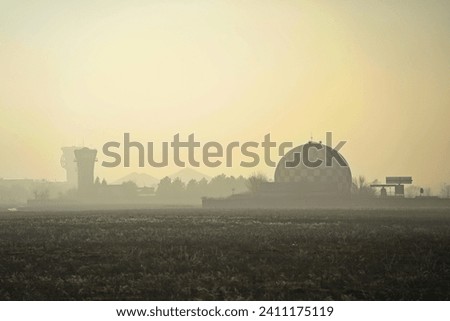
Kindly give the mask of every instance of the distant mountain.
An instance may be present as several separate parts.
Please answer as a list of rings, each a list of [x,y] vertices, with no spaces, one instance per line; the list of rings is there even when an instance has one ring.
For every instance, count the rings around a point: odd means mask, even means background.
[[[195,170],[190,168],[185,168],[169,176],[172,180],[178,177],[180,180],[186,183],[193,179],[199,181],[204,178],[209,181],[211,178],[210,176],[206,175]]]
[[[160,180],[150,175],[143,173],[138,173],[134,172],[121,178],[113,182],[113,184],[121,184],[125,182],[132,181],[139,187],[150,187],[157,186]]]

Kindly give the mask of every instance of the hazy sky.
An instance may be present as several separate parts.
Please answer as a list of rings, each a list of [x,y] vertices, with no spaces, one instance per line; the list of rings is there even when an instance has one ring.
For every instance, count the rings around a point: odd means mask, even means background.
[[[335,140],[349,141],[341,151],[350,164],[353,174],[382,179],[387,175],[412,175],[416,184],[437,186],[444,181],[450,182],[450,1],[440,1],[349,1],[148,1],[43,0],[35,1],[0,0],[0,178],[26,177],[62,180],[66,172],[59,166],[60,146],[84,144],[99,149],[109,140],[121,141],[124,131],[140,142],[170,140],[178,132],[183,138],[194,132],[200,142],[215,140],[222,142],[260,140],[269,132],[276,141],[306,142],[312,134],[316,140],[324,140],[326,131],[333,131]],[[174,172],[177,168],[155,169],[107,169],[97,165],[97,174],[109,180],[133,171],[145,172],[158,177]],[[247,174],[253,170],[220,167],[215,169],[199,169],[207,174]],[[261,167],[271,175],[274,169]]]

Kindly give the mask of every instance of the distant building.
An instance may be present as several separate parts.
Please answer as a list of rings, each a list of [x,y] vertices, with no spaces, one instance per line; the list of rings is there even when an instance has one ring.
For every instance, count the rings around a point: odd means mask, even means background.
[[[74,150],[75,159],[77,166],[78,186],[78,190],[80,194],[85,196],[90,195],[94,189],[94,167],[96,160],[97,150],[84,147],[84,148]]]
[[[350,168],[344,157],[336,150],[321,143],[311,141],[303,145],[298,146],[292,149],[281,158],[275,170],[273,182],[267,182],[262,178],[253,180],[249,179],[251,193],[236,194],[226,198],[202,198],[202,206],[212,208],[216,207],[223,208],[329,208],[344,207],[351,203],[352,176]]]
[[[69,187],[76,188],[77,186],[78,179],[77,170],[77,163],[76,163],[74,151],[81,148],[73,146],[69,146],[71,147],[62,147],[61,149],[63,153],[63,154],[60,161],[61,165],[66,171],[66,182],[68,183]]]
[[[330,147],[320,143],[312,142],[292,148],[279,162],[276,168],[274,176],[274,182],[268,182],[261,185],[261,193],[275,195],[282,197],[340,197],[350,195],[352,184],[352,177],[350,168],[347,162],[341,154]]]
[[[394,192],[395,192],[394,196],[397,197],[405,197],[405,192],[404,185],[407,184],[412,184],[413,181],[411,176],[396,176],[394,177],[386,177],[386,184],[371,184],[372,189],[373,188],[381,188],[380,191],[380,197],[388,197],[387,188],[394,188]]]

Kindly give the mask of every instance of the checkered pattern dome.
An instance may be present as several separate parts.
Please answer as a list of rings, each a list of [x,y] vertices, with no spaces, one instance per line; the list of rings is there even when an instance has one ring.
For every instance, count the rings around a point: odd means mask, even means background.
[[[296,147],[288,152],[279,162],[275,171],[275,175],[274,179],[276,183],[298,183],[305,187],[309,186],[316,191],[318,188],[324,191],[331,191],[341,193],[349,193],[352,185],[352,178],[350,169],[346,161],[341,154],[334,150],[330,147],[319,143],[310,142],[310,143]],[[308,150],[308,158],[310,162],[322,161],[321,165],[317,167],[310,167],[303,163],[303,154]],[[338,154],[343,161],[344,165],[339,164],[335,157],[332,159],[331,166],[327,166],[326,161],[326,153],[331,156],[333,152]],[[295,167],[291,167],[300,160],[300,162]]]

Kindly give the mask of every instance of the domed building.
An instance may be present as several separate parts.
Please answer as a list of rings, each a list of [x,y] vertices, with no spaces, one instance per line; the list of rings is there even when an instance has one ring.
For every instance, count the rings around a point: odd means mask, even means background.
[[[276,168],[274,178],[274,182],[267,184],[262,188],[262,192],[282,197],[341,197],[349,195],[352,187],[352,177],[350,168],[346,160],[339,152],[328,146],[321,143],[314,142],[310,142],[306,144],[298,146],[292,149],[281,158]]]

